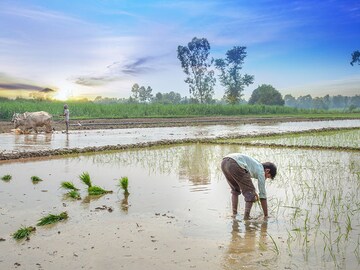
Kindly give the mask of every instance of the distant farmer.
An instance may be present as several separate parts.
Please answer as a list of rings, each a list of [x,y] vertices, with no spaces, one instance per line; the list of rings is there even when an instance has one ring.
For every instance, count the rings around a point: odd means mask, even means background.
[[[232,197],[232,209],[233,215],[237,215],[238,201],[238,196],[242,193],[245,200],[245,208],[244,219],[247,220],[250,218],[250,213],[253,203],[260,199],[261,204],[265,218],[268,218],[267,196],[266,198],[265,179],[269,178],[274,179],[277,172],[277,168],[273,163],[269,162],[261,163],[252,157],[239,153],[231,153],[224,157],[221,166],[223,172],[231,189]],[[258,180],[258,185],[259,195],[257,194],[251,178],[254,178]]]
[[[64,106],[64,110],[62,115],[60,115],[65,117],[66,131],[67,135],[68,134],[69,126],[70,116],[70,112],[68,108],[68,106],[66,103]]]

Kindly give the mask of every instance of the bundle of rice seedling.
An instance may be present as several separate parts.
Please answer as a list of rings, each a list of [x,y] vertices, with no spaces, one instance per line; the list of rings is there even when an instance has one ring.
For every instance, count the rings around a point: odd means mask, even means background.
[[[129,194],[128,189],[128,177],[121,177],[123,178],[119,179],[119,186],[124,190],[124,194],[128,195]]]
[[[84,172],[79,176],[81,181],[88,186],[88,194],[91,195],[100,195],[108,193],[112,193],[112,191],[105,190],[102,188],[98,186],[92,186],[92,185],[89,173],[88,172]]]
[[[98,186],[92,186],[88,188],[88,194],[91,195],[102,195],[107,193],[111,193],[114,191],[109,190],[105,190],[102,188]]]
[[[89,187],[93,186],[92,185],[89,173],[87,172],[83,172],[79,177],[81,181]]]
[[[34,227],[26,227],[24,226],[19,229],[13,234],[12,235],[14,239],[19,240],[24,238],[28,238],[30,234],[36,230],[36,228]]]
[[[66,196],[67,196],[74,199],[79,200],[81,199],[81,197],[78,191],[76,190],[73,190],[69,191],[67,194],[66,192]]]
[[[0,178],[4,181],[10,181],[12,178],[12,176],[8,174],[1,177],[3,178]]]
[[[58,215],[56,215],[50,214],[38,220],[37,226],[41,226],[55,223],[68,218],[68,216],[67,212],[63,212]]]
[[[33,183],[39,183],[37,182],[43,181],[40,177],[36,176],[32,176],[31,179]]]
[[[69,190],[73,190],[76,191],[80,189],[76,188],[72,182],[65,181],[61,183],[61,188]]]

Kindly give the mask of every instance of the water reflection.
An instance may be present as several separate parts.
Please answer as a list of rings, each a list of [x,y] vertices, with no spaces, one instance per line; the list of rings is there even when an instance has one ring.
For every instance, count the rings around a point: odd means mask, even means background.
[[[124,197],[121,201],[120,208],[123,212],[127,214],[128,213],[129,205],[128,199],[129,195],[128,193],[124,193]]]
[[[246,269],[259,269],[259,263],[261,266],[261,262],[267,258],[264,254],[267,250],[267,231],[268,225],[267,221],[255,221],[251,220],[247,221],[240,221],[233,217],[232,224],[232,228],[230,241],[225,254],[224,269],[237,269],[242,268],[246,265]]]
[[[44,134],[36,134],[14,135],[14,148],[17,150],[22,150],[26,149],[37,150],[34,148],[38,148],[38,146],[42,146],[41,147],[45,146],[45,148],[50,148],[51,143],[53,138],[51,133],[46,133]]]
[[[207,167],[209,155],[206,150],[202,145],[196,144],[195,146],[189,149],[189,151],[184,151],[181,156],[180,160],[179,169],[179,177],[183,179],[187,179],[195,185],[195,186],[200,185],[208,185],[210,182],[209,176],[210,174],[210,169],[208,165]]]
[[[69,148],[69,135],[70,134],[66,133],[65,144],[64,148]]]

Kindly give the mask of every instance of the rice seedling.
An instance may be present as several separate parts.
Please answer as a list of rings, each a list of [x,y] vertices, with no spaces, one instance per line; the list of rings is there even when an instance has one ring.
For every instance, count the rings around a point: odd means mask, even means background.
[[[43,181],[40,177],[36,176],[31,176],[31,179],[34,184],[39,183],[37,182]]]
[[[13,238],[17,240],[20,240],[24,238],[28,238],[32,232],[33,232],[37,229],[36,228],[31,226],[27,227],[26,226],[22,226],[21,228],[17,230],[13,235],[12,233]]]
[[[128,177],[121,177],[123,178],[119,179],[119,186],[124,190],[124,194],[129,195],[130,193],[128,191]]]
[[[65,189],[70,190],[78,191],[79,189],[75,187],[75,185],[71,182],[66,181],[61,183],[61,188]]]
[[[80,200],[81,198],[81,197],[78,191],[76,190],[73,190],[69,191],[67,194],[66,192],[66,196],[71,198],[73,199]]]
[[[108,190],[106,190],[98,186],[93,186],[91,182],[90,176],[88,172],[84,172],[79,176],[81,181],[88,186],[88,194],[91,195],[102,195],[107,193],[111,193],[114,191]]]
[[[347,241],[348,239],[348,237],[351,230],[353,229],[351,223],[351,219],[349,215],[350,214],[347,214],[346,223],[345,221],[346,228],[346,232],[345,237]]]
[[[278,246],[272,236],[268,233],[267,234],[271,239],[274,245],[274,250],[277,255],[279,255],[280,252]]]
[[[63,212],[58,215],[50,214],[38,220],[37,226],[42,226],[52,224],[68,218],[68,216],[67,212]]]
[[[2,176],[1,180],[6,181],[10,181],[12,178],[12,176],[8,174],[3,176]]]
[[[88,194],[91,195],[101,195],[109,193],[110,193],[114,192],[110,190],[105,190],[102,188],[98,186],[92,186],[88,188]]]
[[[83,172],[79,177],[82,182],[89,187],[93,186],[92,185],[89,173],[87,172]]]

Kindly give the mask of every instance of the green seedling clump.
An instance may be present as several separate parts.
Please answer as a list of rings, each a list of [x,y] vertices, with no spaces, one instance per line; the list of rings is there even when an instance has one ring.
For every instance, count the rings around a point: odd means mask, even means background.
[[[89,173],[88,172],[84,172],[79,176],[81,181],[88,186],[88,194],[91,195],[100,195],[108,193],[112,193],[112,191],[105,190],[102,188],[98,186],[92,186],[92,185]]]
[[[129,194],[128,189],[128,177],[122,177],[119,181],[119,185],[124,191],[124,193],[128,195]]]
[[[74,199],[79,200],[81,199],[81,197],[78,191],[76,190],[72,190],[67,193],[66,194],[67,196]]]
[[[38,221],[37,226],[42,226],[55,223],[68,218],[68,216],[67,212],[63,212],[58,215],[56,215],[50,214],[42,218]]]
[[[28,238],[32,232],[33,232],[37,229],[34,227],[27,227],[23,226],[12,235],[14,239],[19,240],[23,239],[24,238]]]
[[[114,191],[109,190],[105,190],[102,188],[98,186],[92,186],[88,188],[88,194],[91,195],[102,195],[107,193],[111,193]]]
[[[39,183],[37,182],[43,181],[40,177],[36,176],[32,176],[31,179],[33,183]]]
[[[61,183],[61,188],[69,190],[73,190],[76,191],[80,189],[76,188],[72,182],[65,181]]]
[[[83,172],[79,177],[81,181],[89,187],[93,186],[92,185],[89,173],[87,172]]]
[[[4,181],[10,181],[12,178],[12,176],[8,174],[1,177],[3,178],[0,178]]]

